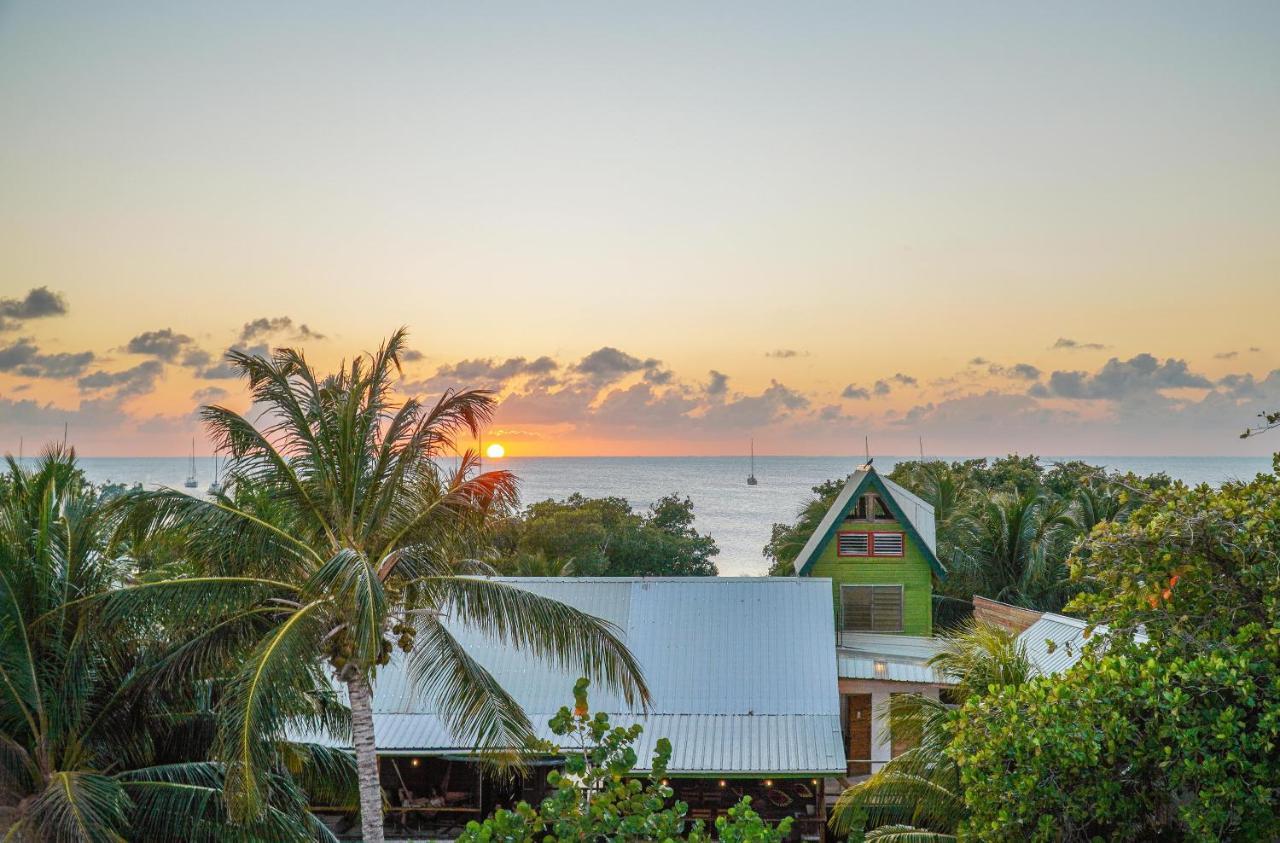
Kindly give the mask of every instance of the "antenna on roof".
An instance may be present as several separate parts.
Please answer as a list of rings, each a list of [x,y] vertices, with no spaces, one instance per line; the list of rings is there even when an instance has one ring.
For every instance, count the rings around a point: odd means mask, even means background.
[[[869,449],[869,436],[864,436],[864,442],[865,460],[863,464],[857,468],[860,471],[864,471],[870,468],[873,462],[873,458],[870,456]]]

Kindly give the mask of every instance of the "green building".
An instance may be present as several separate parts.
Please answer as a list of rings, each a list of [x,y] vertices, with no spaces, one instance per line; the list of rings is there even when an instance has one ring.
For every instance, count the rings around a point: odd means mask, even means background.
[[[905,748],[874,714],[893,693],[922,693],[936,698],[947,682],[925,663],[939,648],[933,636],[933,583],[947,574],[936,554],[936,530],[933,506],[882,475],[868,464],[853,473],[794,562],[796,575],[831,580],[843,729],[849,776],[867,775]]]

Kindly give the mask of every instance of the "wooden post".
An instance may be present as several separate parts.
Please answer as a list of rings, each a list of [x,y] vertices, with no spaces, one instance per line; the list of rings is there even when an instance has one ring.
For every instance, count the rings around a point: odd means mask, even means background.
[[[828,829],[826,813],[825,788],[825,777],[818,780],[817,794],[816,798],[818,803],[816,812],[821,824],[820,837],[821,843],[826,843],[828,839]]]

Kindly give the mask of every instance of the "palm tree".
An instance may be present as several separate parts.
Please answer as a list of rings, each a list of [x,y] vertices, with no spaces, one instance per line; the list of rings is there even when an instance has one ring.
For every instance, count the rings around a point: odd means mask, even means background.
[[[326,378],[318,376],[299,349],[278,349],[268,358],[232,351],[227,358],[246,378],[263,426],[223,406],[206,406],[201,413],[219,451],[230,455],[226,477],[236,496],[203,501],[172,490],[139,496],[139,512],[184,531],[197,569],[189,574],[139,585],[133,591],[139,601],[162,598],[169,607],[216,618],[229,635],[250,642],[249,655],[231,678],[220,711],[219,748],[228,769],[227,795],[233,816],[252,819],[263,811],[267,763],[254,736],[284,734],[292,713],[334,677],[346,688],[358,774],[362,831],[367,843],[383,841],[382,801],[375,748],[372,696],[378,668],[389,661],[394,640],[406,651],[406,670],[421,693],[437,696],[456,737],[480,747],[520,748],[532,731],[518,703],[462,648],[444,621],[473,626],[534,655],[550,658],[622,691],[628,702],[648,702],[639,668],[609,623],[509,584],[469,575],[486,570],[467,563],[490,520],[505,513],[516,500],[516,480],[506,471],[477,472],[477,460],[469,450],[452,471],[440,465],[463,431],[475,435],[492,414],[494,399],[484,391],[447,392],[432,405],[391,395],[407,334],[395,332],[374,354],[357,357]],[[266,629],[244,627],[266,619]]]
[[[899,843],[932,843],[955,840],[957,828],[966,815],[958,768],[946,752],[950,739],[948,723],[953,711],[938,700],[915,694],[895,694],[880,715],[888,720],[893,735],[913,745],[871,776],[843,792],[833,808],[830,825],[839,836],[847,835],[862,821],[872,826],[863,839]],[[928,662],[955,683],[952,692],[958,699],[985,692],[990,685],[1018,685],[1028,680],[1034,673],[1024,649],[1013,635],[999,628],[971,622],[945,637],[946,647]]]
[[[9,457],[0,500],[0,828],[6,841],[118,841],[124,839],[302,841],[329,838],[322,824],[306,810],[308,795],[341,800],[342,783],[355,781],[342,756],[324,748],[284,743],[256,747],[267,758],[271,795],[257,822],[241,825],[230,823],[221,798],[225,767],[212,759],[210,685],[177,679],[185,642],[173,636],[173,627],[109,613],[105,602],[85,597],[108,594],[137,573],[130,560],[114,553],[109,541],[117,520],[116,508],[103,502],[79,474],[72,450],[57,446],[46,451],[33,469],[26,470]]]
[[[1022,493],[1011,491],[999,492],[979,501],[963,519],[960,527],[962,551],[953,558],[957,573],[972,585],[972,591],[1004,602],[1052,611],[1060,609],[1066,597],[1065,545],[1074,528],[1065,499],[1046,495],[1035,488]]]

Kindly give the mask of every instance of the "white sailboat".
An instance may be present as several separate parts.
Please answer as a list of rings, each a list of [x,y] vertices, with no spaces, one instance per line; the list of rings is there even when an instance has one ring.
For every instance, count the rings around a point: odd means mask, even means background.
[[[750,447],[750,469],[747,481],[747,485],[752,486],[759,484],[754,474],[754,440],[752,437]]]
[[[198,481],[196,473],[195,458],[195,441],[193,437],[190,461],[190,472],[184,483],[185,488],[198,488]]]
[[[219,495],[223,492],[224,487],[219,478],[218,459],[216,451],[214,454],[214,478],[207,490],[207,494],[213,496]]]

